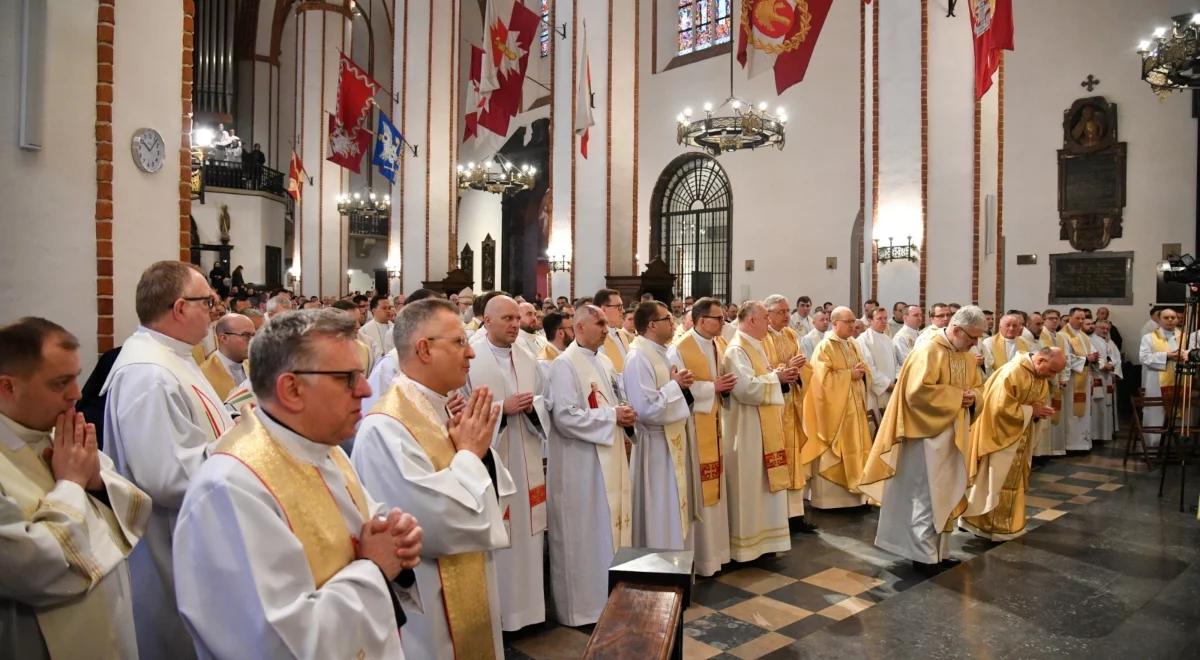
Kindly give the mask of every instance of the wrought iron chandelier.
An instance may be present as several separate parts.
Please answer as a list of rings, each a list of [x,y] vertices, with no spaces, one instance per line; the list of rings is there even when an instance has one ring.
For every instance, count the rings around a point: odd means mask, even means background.
[[[341,193],[337,198],[337,209],[340,215],[356,215],[362,217],[390,217],[390,195],[385,193],[377,193],[368,188],[361,191],[350,193]]]
[[[1137,50],[1142,59],[1142,79],[1149,84],[1154,92],[1161,96],[1180,90],[1200,88],[1200,13],[1173,16],[1171,28],[1161,27],[1155,29],[1150,39],[1141,41]]]
[[[777,108],[774,113],[768,113],[768,104],[764,101],[755,106],[735,97],[733,90],[733,49],[731,49],[729,63],[729,97],[716,110],[710,102],[703,105],[705,116],[701,119],[692,119],[693,111],[687,106],[677,116],[677,144],[697,147],[714,156],[733,151],[771,146],[782,150],[785,145],[785,128],[787,116],[783,108]]]
[[[503,195],[514,194],[532,188],[537,170],[533,166],[526,164],[519,167],[510,160],[498,153],[492,159],[480,164],[470,162],[466,166],[459,164],[457,168],[458,189],[471,189]]]
[[[915,262],[918,260],[919,249],[911,240],[911,236],[908,236],[905,243],[901,245],[894,245],[894,237],[888,237],[888,245],[885,247],[880,247],[878,239],[874,239],[875,248],[878,262],[885,263],[893,261],[904,260]]]

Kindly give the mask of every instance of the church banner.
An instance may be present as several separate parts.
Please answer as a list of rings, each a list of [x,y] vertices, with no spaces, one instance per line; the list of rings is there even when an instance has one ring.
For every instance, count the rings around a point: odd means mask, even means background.
[[[737,53],[738,60],[751,78],[769,70],[773,70],[777,94],[781,94],[791,86],[803,80],[821,30],[833,0],[742,0]]]

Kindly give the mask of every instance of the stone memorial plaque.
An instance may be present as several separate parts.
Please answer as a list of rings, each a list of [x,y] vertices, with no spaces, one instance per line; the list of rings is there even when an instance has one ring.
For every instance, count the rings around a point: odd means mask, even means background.
[[[1063,170],[1061,176],[1060,210],[1071,214],[1106,213],[1125,206],[1123,166],[1125,155],[1124,144],[1108,152],[1087,154],[1065,155],[1060,159]]]
[[[1133,252],[1091,252],[1083,253],[1050,254],[1050,281],[1048,303],[1053,304],[1115,304],[1128,305],[1133,303],[1132,282],[1132,272]]]

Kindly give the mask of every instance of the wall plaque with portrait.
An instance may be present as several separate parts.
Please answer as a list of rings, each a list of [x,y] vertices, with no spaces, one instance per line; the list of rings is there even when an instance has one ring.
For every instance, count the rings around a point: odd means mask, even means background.
[[[1126,164],[1126,144],[1118,141],[1116,104],[1111,104],[1102,96],[1077,99],[1063,114],[1063,148],[1058,151],[1058,168],[1060,228],[1060,239],[1067,240],[1076,250],[1093,251],[1106,247],[1112,239],[1122,237],[1123,208],[1125,204]]]

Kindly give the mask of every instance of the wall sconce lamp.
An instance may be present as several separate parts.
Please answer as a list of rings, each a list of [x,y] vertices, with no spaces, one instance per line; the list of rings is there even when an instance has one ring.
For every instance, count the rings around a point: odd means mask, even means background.
[[[888,246],[880,248],[878,239],[873,240],[877,256],[877,261],[881,263],[885,263],[898,260],[906,260],[915,263],[918,259],[918,247],[912,243],[911,236],[908,236],[905,243],[901,245],[895,245],[893,236],[888,238]]]

